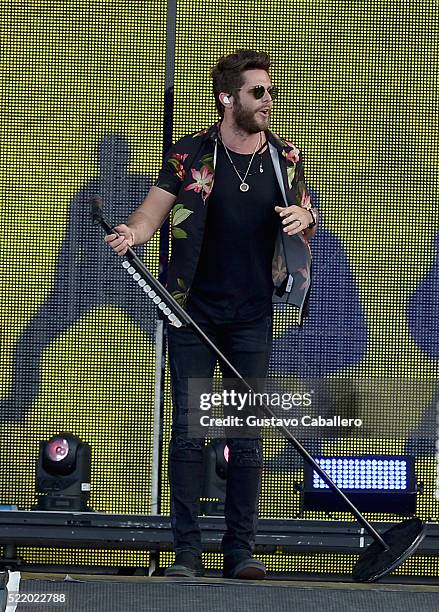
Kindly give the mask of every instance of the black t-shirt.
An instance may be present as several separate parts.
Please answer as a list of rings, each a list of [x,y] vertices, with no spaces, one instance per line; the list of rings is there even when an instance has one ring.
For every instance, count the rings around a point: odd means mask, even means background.
[[[268,148],[260,154],[255,155],[245,181],[249,186],[248,192],[242,192],[239,187],[241,182],[227,156],[223,145],[219,141],[213,189],[207,203],[208,208],[204,238],[197,270],[189,293],[188,310],[191,314],[201,316],[218,323],[256,319],[271,313],[273,285],[272,278],[272,260],[276,235],[279,224],[279,217],[273,207],[283,201]],[[229,155],[243,178],[252,156],[239,154],[229,150]]]

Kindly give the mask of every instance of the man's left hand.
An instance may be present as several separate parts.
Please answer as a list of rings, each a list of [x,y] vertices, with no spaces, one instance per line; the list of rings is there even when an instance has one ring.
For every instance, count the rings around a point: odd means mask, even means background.
[[[296,205],[292,205],[288,207],[275,206],[275,211],[281,216],[283,227],[283,231],[289,235],[293,235],[298,233],[307,229],[309,225],[313,222],[313,218],[310,212],[306,209]]]

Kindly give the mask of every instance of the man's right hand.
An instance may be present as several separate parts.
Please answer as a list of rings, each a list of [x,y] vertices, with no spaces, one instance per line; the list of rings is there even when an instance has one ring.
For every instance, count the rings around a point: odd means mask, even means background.
[[[135,239],[133,230],[126,225],[122,224],[114,228],[117,233],[110,234],[105,236],[104,240],[110,245],[117,254],[121,256],[125,255],[127,251],[129,246],[133,246],[135,243]]]
[[[129,225],[121,224],[114,228],[116,233],[106,236],[105,240],[114,250],[119,255],[125,255],[129,246],[140,245],[147,243],[161,226],[167,216],[170,212],[176,199],[176,196],[156,186],[152,186],[143,202],[129,217],[127,221]]]

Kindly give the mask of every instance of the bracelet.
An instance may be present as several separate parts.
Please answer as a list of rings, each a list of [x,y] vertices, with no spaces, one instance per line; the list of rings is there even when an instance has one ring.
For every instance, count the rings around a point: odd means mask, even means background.
[[[317,222],[316,216],[314,213],[313,208],[311,208],[307,210],[311,215],[312,216],[312,220],[308,226],[307,225],[307,229],[309,229],[315,226]]]

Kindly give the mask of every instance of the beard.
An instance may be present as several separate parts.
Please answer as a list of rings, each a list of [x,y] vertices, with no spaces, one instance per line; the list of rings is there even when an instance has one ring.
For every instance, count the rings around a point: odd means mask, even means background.
[[[257,113],[259,111],[250,111],[245,109],[238,100],[234,110],[233,118],[237,127],[248,133],[253,134],[267,129],[269,122],[269,113],[266,119],[258,120]]]

